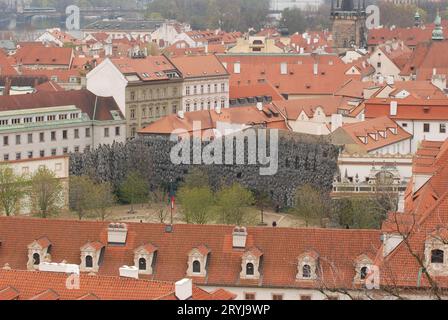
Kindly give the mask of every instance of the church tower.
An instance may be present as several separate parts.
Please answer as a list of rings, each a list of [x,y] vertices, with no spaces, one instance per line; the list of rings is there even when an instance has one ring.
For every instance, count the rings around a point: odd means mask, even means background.
[[[355,47],[358,48],[366,47],[366,21],[365,0],[331,0],[331,8],[332,32],[335,49],[340,52],[343,52]]]

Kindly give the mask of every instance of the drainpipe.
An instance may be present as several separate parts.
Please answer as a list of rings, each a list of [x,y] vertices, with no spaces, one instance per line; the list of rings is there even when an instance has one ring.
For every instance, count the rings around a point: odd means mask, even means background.
[[[98,96],[96,96],[95,99],[95,103],[93,115],[92,120],[91,129],[92,145],[91,150],[93,151],[95,149],[94,138],[95,135],[94,130],[94,122],[96,118],[96,112],[97,108]]]

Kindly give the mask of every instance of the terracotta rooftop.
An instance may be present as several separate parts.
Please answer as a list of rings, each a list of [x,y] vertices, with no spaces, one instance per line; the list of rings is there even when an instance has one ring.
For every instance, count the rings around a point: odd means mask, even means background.
[[[213,55],[199,55],[195,56],[191,56],[175,57],[171,59],[172,64],[182,73],[183,78],[211,77],[220,76],[224,76],[229,75],[227,71],[218,59]]]
[[[56,66],[70,67],[72,62],[73,56],[73,50],[69,48],[49,47],[39,46],[25,46],[17,51],[17,52],[14,56],[17,64],[21,64],[25,66],[30,65],[47,65]]]

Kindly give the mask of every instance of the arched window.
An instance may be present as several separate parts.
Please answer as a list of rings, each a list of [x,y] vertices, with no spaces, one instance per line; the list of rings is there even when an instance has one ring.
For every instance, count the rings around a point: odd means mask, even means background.
[[[38,253],[34,253],[33,256],[33,264],[35,265],[39,265],[40,263],[40,255]]]
[[[85,262],[86,268],[92,268],[93,266],[93,260],[92,256],[88,255],[87,255],[85,259]]]
[[[253,263],[247,263],[246,266],[246,275],[254,275],[254,267]]]
[[[431,263],[443,263],[444,261],[444,252],[442,250],[436,249],[431,251]]]
[[[361,280],[365,280],[367,276],[368,270],[368,268],[366,267],[362,267],[360,270],[360,278]]]
[[[193,263],[193,273],[200,273],[201,271],[201,265],[199,261],[195,260]]]
[[[311,269],[310,265],[306,264],[302,267],[302,272],[303,278],[311,278]]]
[[[147,268],[146,263],[146,259],[144,258],[140,258],[139,261],[139,270],[146,270]]]

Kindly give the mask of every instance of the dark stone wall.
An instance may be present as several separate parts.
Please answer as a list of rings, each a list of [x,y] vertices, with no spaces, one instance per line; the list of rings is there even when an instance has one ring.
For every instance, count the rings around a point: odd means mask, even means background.
[[[173,165],[170,159],[170,152],[175,143],[170,141],[167,137],[157,136],[150,136],[140,137],[125,144],[104,145],[89,153],[71,155],[70,164],[70,172],[73,176],[86,174],[101,182],[110,181],[116,190],[128,173],[133,170],[139,171],[148,181],[153,189],[160,186],[167,188],[171,180],[177,187],[183,180],[185,175],[194,167],[199,167],[208,174],[211,186],[215,191],[223,184],[237,182],[254,191],[264,191],[270,194],[274,204],[281,208],[293,206],[296,189],[305,184],[311,184],[325,191],[330,191],[332,186],[333,178],[337,170],[337,163],[338,149],[326,139],[305,135],[288,133],[280,133],[279,141],[278,172],[272,176],[261,176],[259,170],[261,165]],[[247,160],[247,147],[245,156]],[[208,145],[204,141],[203,145]]]

